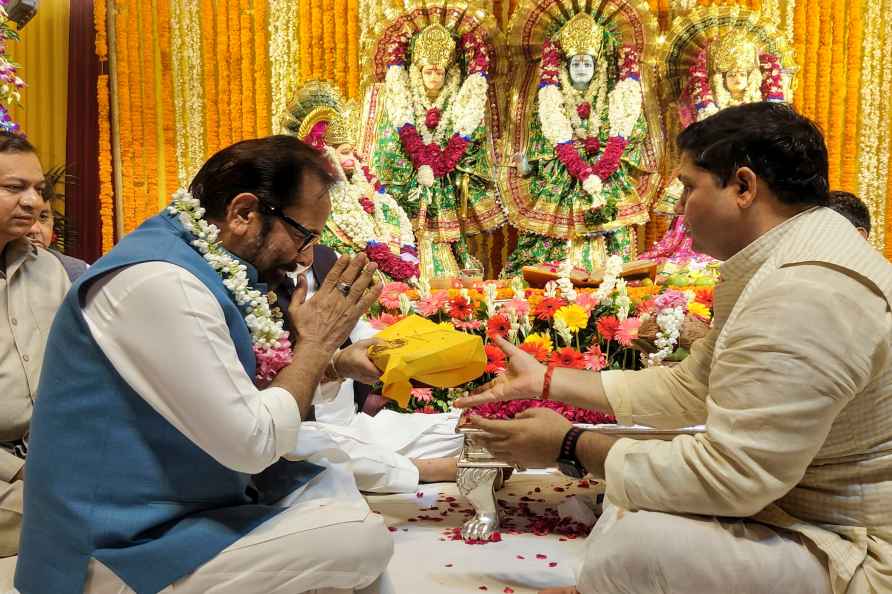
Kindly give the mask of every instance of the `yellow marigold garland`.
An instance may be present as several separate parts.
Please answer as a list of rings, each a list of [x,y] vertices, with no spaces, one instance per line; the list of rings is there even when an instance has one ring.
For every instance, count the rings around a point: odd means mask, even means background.
[[[159,110],[162,115],[161,122],[161,136],[162,156],[164,164],[164,185],[159,191],[159,206],[163,206],[167,199],[179,186],[177,174],[175,116],[173,71],[171,49],[171,29],[172,25],[171,6],[169,2],[162,0],[157,3],[158,48],[161,74],[159,101]]]
[[[111,249],[114,243],[115,224],[114,219],[114,190],[112,178],[112,152],[111,141],[109,76],[101,73],[97,79],[98,141],[98,153],[99,209],[101,236],[101,248],[104,253]],[[102,66],[107,65],[108,57],[106,0],[95,0],[94,5],[95,52]]]
[[[328,80],[336,80],[335,67],[337,60],[335,41],[335,21],[337,20],[334,9],[335,7],[335,0],[324,0],[322,3],[322,27],[320,33],[322,37],[322,44],[324,48],[324,54],[322,62],[318,67],[321,76]],[[339,17],[343,18],[344,14]]]
[[[359,98],[360,92],[359,86],[360,76],[359,49],[359,11],[358,0],[348,0],[347,5],[347,28],[346,32],[347,38],[347,61],[348,65],[346,85],[345,91],[350,98]]]
[[[299,29],[299,48],[300,53],[299,64],[299,80],[305,80],[312,77],[312,31],[311,27],[312,19],[312,8],[309,0],[305,0],[298,3],[299,15],[298,19]]]
[[[254,64],[253,39],[254,29],[252,11],[249,0],[240,0],[239,14],[240,18],[240,36],[241,42],[238,50],[241,55],[241,87],[243,96],[240,116],[242,120],[242,138],[253,138],[257,136],[254,80]]]
[[[842,150],[844,134],[848,86],[846,84],[847,67],[846,58],[845,30],[848,17],[845,0],[833,0],[830,16],[832,20],[832,27],[829,32],[832,37],[832,46],[829,43],[831,60],[829,72],[831,83],[827,93],[827,121],[826,126],[828,151],[830,155],[829,182],[831,188],[840,188],[841,172],[843,155]],[[830,88],[833,93],[833,101],[830,100]]]
[[[253,56],[255,103],[255,130],[257,136],[265,136],[271,134],[271,111],[270,84],[271,72],[268,48],[269,44],[269,3],[264,0],[255,0],[254,5],[253,34],[254,45]],[[291,63],[291,69],[298,70],[298,64]],[[293,11],[296,19],[297,8],[293,7]]]
[[[307,42],[310,42],[312,50],[312,62],[307,66],[311,66],[303,74],[305,78],[320,78],[324,77],[324,62],[325,56],[322,35],[323,23],[325,19],[322,0],[310,0],[311,14],[310,29],[312,38]]]
[[[848,32],[846,54],[846,96],[843,132],[844,139],[840,152],[842,161],[839,188],[851,191],[857,191],[858,151],[858,126],[862,78],[861,74],[862,66],[863,23],[861,7],[849,10],[849,16],[847,23]]]
[[[333,22],[333,31],[329,31],[327,37],[332,38],[333,45],[331,59],[333,63],[333,79],[341,89],[346,89],[347,85],[347,72],[348,68],[347,61],[336,54],[347,50],[347,30],[346,21],[348,16],[347,11],[347,0],[334,0],[334,4],[333,11],[334,15]]]
[[[230,77],[227,94],[230,104],[229,110],[231,130],[232,128],[230,143],[238,142],[248,137],[250,132],[243,130],[243,110],[242,101],[243,97],[242,72],[242,65],[244,44],[248,40],[242,37],[241,14],[239,0],[228,0],[224,3],[227,16],[227,22],[229,31],[226,48],[227,52],[219,65],[229,70]]]
[[[217,151],[221,146],[217,84],[215,61],[211,58],[216,55],[215,50],[215,42],[216,38],[213,0],[202,0],[201,7],[201,28],[203,85],[205,104],[205,120],[206,154],[202,157],[206,157]]]
[[[157,110],[155,87],[156,77],[160,75],[157,71],[155,59],[154,41],[157,37],[157,32],[153,26],[154,9],[151,0],[139,0],[138,31],[149,31],[149,35],[138,35],[142,69],[140,78],[141,98],[143,105],[141,118],[144,156],[141,162],[137,164],[141,171],[144,191],[137,205],[138,212],[134,228],[140,224],[147,218],[156,214],[160,210],[158,202],[159,152]]]
[[[229,73],[230,64],[228,62],[230,33],[227,20],[228,10],[228,4],[225,0],[216,3],[214,10],[215,26],[216,74],[218,82],[217,108],[219,116],[220,146],[208,148],[214,152],[233,143],[232,118],[228,97],[232,92]]]
[[[815,104],[812,116],[829,132],[827,125],[829,120],[830,100],[831,90],[837,93],[840,87],[836,86],[836,78],[832,68],[832,60],[831,51],[834,32],[831,24],[832,18],[833,0],[818,0],[820,25],[819,36],[811,40],[817,47],[817,61],[810,63],[810,67],[820,74],[816,79]],[[837,32],[842,35],[843,31]]]

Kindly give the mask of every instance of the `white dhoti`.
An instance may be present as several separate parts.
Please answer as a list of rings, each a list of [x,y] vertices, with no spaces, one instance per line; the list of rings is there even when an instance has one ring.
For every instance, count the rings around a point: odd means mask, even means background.
[[[402,413],[383,409],[374,416],[355,412],[352,381],[343,382],[335,400],[315,405],[317,422],[302,424],[301,431],[316,430],[326,432],[349,457],[358,488],[363,492],[384,493],[414,492],[418,488],[419,472],[412,460],[451,457],[460,454],[464,437],[454,431],[461,413],[455,412],[438,414]]]
[[[162,590],[162,594],[296,594],[304,592],[350,592],[370,586],[385,570],[393,551],[392,539],[382,519],[371,511],[356,487],[348,458],[328,436],[318,431],[306,431],[301,427],[297,452],[285,457],[306,460],[327,467],[324,471],[305,485],[279,502],[286,509],[228,547],[193,573]],[[104,565],[94,560],[90,564],[84,594],[132,594],[132,590]]]
[[[604,512],[587,539],[583,561],[579,572],[577,590],[584,594],[832,594],[828,571],[815,549],[798,535],[744,519],[681,515],[646,511],[630,512],[605,502]]]

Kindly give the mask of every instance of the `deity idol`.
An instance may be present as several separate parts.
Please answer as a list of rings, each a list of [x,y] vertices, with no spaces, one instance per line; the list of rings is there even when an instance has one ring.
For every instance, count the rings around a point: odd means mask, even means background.
[[[577,267],[592,271],[601,270],[610,254],[633,260],[638,250],[634,225],[647,222],[647,208],[636,187],[636,176],[644,173],[648,132],[639,73],[639,49],[631,44],[622,44],[616,33],[586,12],[577,12],[555,33],[547,34],[542,45],[535,99],[525,119],[523,106],[517,107],[514,126],[526,125],[526,139],[516,127],[511,137],[515,149],[526,148],[517,154],[517,172],[508,172],[506,204],[511,224],[520,230],[517,246],[502,274],[515,276],[524,266],[550,261],[569,261]],[[520,88],[532,88],[531,81],[521,80]]]
[[[311,81],[301,87],[283,122],[285,128],[327,156],[338,181],[330,189],[332,209],[320,241],[341,254],[365,253],[387,280],[415,283],[419,275],[418,260],[411,223],[404,211],[370,170],[356,155],[354,139],[357,115],[353,106],[344,104],[337,89],[327,82]]]
[[[693,56],[693,64],[684,72],[678,72],[686,78],[678,100],[678,131],[692,123],[706,118],[724,108],[750,102],[791,100],[788,86],[780,60],[790,57],[782,36],[768,23],[751,19],[740,9],[727,14],[722,18],[716,18],[718,10],[726,14],[727,9],[711,8],[697,9],[674,26],[667,48],[667,61],[681,63],[686,55]],[[712,258],[692,250],[692,240],[686,229],[683,216],[676,216],[662,239],[641,256],[644,258],[679,263],[694,261],[707,262]],[[657,214],[673,214],[683,189],[678,179],[672,179],[654,210]],[[704,48],[697,47],[693,41],[704,35],[692,35],[691,31],[705,32],[709,40]],[[709,31],[717,23],[729,23],[730,30]],[[666,68],[671,77],[673,71],[680,70],[673,64],[667,64]]]
[[[506,219],[499,202],[493,176],[493,145],[488,128],[492,45],[480,20],[480,11],[464,12],[456,1],[447,5],[423,7],[407,11],[380,35],[376,58],[386,71],[383,88],[375,84],[369,89],[365,109],[367,125],[375,126],[367,135],[371,140],[367,146],[372,167],[412,220],[418,244],[422,278],[454,277],[470,269],[482,271],[479,262],[469,254],[465,237],[500,227]]]

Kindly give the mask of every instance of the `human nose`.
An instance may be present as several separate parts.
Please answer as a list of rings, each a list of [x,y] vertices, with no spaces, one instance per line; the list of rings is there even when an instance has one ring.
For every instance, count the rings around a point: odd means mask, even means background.
[[[28,211],[33,211],[35,207],[43,203],[44,198],[42,194],[32,187],[29,187],[20,194],[19,203],[22,208]]]

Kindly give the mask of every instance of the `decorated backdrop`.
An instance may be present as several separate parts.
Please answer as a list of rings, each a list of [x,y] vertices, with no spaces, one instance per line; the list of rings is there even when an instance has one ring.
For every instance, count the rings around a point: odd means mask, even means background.
[[[322,77],[335,82],[350,98],[359,98],[367,39],[362,35],[391,8],[400,9],[397,0],[94,0],[96,51],[103,73],[98,80],[100,201],[103,251],[166,203],[175,187],[185,184],[207,156],[232,142],[280,131],[280,118],[299,81]],[[892,0],[746,0],[723,2],[684,0],[649,0],[651,10],[658,15],[661,31],[668,31],[673,17],[697,4],[738,4],[774,15],[793,41],[797,63],[801,65],[795,97],[795,106],[822,126],[830,148],[830,187],[854,192],[869,205],[875,228],[871,241],[892,260],[892,100]],[[480,0],[505,28],[517,4],[516,0]],[[481,238],[483,249],[493,252],[493,262],[502,261],[508,242],[508,230]]]

